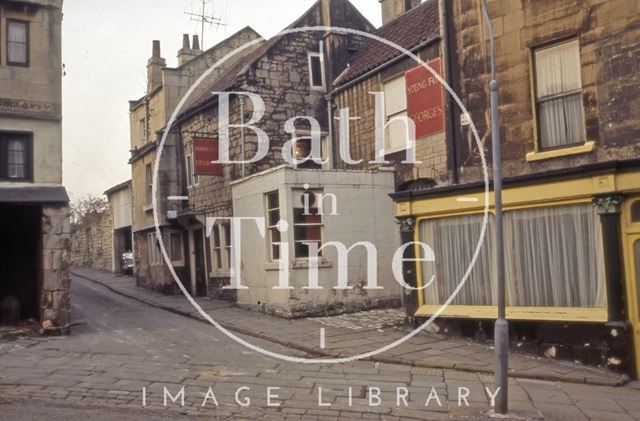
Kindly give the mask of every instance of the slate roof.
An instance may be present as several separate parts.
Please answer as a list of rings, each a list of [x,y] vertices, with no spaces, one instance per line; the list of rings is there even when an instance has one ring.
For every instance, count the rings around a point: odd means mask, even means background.
[[[414,48],[440,35],[438,0],[427,0],[422,4],[391,21],[377,30],[374,34],[382,38],[392,42],[410,51]],[[338,87],[347,83],[386,63],[402,54],[402,53],[393,47],[371,39],[352,59],[349,68],[333,83]]]

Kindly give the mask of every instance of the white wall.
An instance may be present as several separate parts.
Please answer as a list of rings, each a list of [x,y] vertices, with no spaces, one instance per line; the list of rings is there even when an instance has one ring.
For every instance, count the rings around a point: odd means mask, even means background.
[[[394,205],[388,194],[394,191],[394,177],[392,172],[295,170],[286,166],[250,177],[233,185],[233,199],[234,217],[266,217],[264,194],[279,189],[281,217],[289,223],[290,228],[286,235],[289,243],[290,271],[289,281],[294,290],[272,290],[278,283],[278,263],[269,262],[267,240],[261,237],[255,225],[250,222],[244,223],[242,229],[242,269],[243,283],[250,289],[237,291],[239,304],[255,305],[262,304],[285,307],[298,306],[310,308],[337,303],[355,303],[382,298],[400,297],[400,287],[393,278],[391,267],[392,257],[399,244],[399,237],[394,219]],[[319,270],[319,282],[323,289],[310,291],[302,288],[308,285],[308,271],[304,260],[295,261],[293,245],[293,206],[299,207],[302,190],[305,184],[309,184],[312,190],[321,189],[324,195],[332,193],[337,197],[338,215],[332,217],[328,200],[323,219],[323,242],[331,241],[343,243],[347,248],[360,241],[368,241],[376,246],[378,254],[378,283],[384,290],[365,290],[367,279],[365,250],[354,250],[349,257],[349,285],[354,289],[347,291],[336,291],[338,277],[337,254],[332,247],[323,252],[326,261]]]

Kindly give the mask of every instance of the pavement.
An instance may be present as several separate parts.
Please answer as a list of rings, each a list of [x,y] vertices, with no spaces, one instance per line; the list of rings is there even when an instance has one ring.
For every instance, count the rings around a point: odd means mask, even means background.
[[[397,341],[411,332],[412,328],[406,325],[403,312],[397,309],[375,310],[354,314],[330,317],[288,320],[242,309],[227,301],[205,298],[195,298],[198,304],[206,314],[229,331],[261,339],[309,354],[317,358],[342,358],[365,354]],[[494,352],[491,344],[424,332],[385,352],[364,359],[370,361],[425,368],[452,369],[473,373],[493,374],[494,364]],[[509,363],[509,376],[515,378],[570,382],[584,384],[615,386],[629,382],[627,376],[616,374],[606,370],[573,363],[524,354],[511,353]],[[137,287],[134,278],[77,266],[73,271],[74,275],[98,283],[117,293],[149,305],[209,323],[183,295],[168,296]]]
[[[0,339],[0,420],[38,420],[113,419],[134,420],[194,419],[198,418],[242,420],[482,420],[490,418],[491,401],[487,394],[495,390],[492,376],[447,368],[429,368],[383,362],[357,361],[339,364],[304,364],[284,361],[263,355],[236,343],[206,323],[126,297],[98,284],[73,275],[72,327],[70,336],[40,337],[19,334]],[[617,387],[518,378],[512,377],[509,383],[510,415],[502,419],[640,420],[640,387],[635,383]],[[314,355],[253,336],[238,334],[239,338],[274,352],[309,358]],[[259,326],[266,326],[269,319],[264,319]]]

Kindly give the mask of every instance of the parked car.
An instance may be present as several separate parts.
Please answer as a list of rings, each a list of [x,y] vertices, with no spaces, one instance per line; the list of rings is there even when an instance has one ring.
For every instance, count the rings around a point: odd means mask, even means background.
[[[133,274],[134,262],[134,260],[133,253],[129,251],[122,254],[122,271],[124,274],[131,275]]]

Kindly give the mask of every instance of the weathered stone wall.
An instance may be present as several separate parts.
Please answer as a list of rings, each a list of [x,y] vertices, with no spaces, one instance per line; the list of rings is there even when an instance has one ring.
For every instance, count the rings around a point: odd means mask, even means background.
[[[42,278],[42,296],[41,300],[42,312],[41,318],[43,322],[51,321],[53,327],[68,331],[70,321],[71,303],[70,277],[68,271],[70,259],[71,243],[71,232],[69,210],[67,206],[55,207],[46,205],[43,209],[42,218]]]
[[[101,213],[93,213],[88,215],[78,224],[73,227],[72,237],[71,262],[75,265],[87,266],[97,269],[108,271],[113,270],[113,222],[110,204],[105,211]]]
[[[343,108],[349,108],[351,117],[359,119],[350,122],[350,131],[349,146],[352,160],[363,160],[361,165],[350,165],[343,162],[340,158],[337,141],[341,122],[336,121],[334,132],[335,139],[334,143],[336,162],[336,167],[343,169],[369,169],[381,166],[381,164],[370,164],[375,158],[375,97],[370,92],[384,92],[384,81],[389,80],[402,75],[408,70],[419,65],[413,60],[404,59],[361,81],[356,82],[338,93],[335,99],[335,117],[339,117],[339,111]],[[421,162],[414,165],[402,164],[406,157],[406,152],[400,152],[389,155],[387,159],[396,170],[396,185],[398,186],[408,181],[418,179],[431,179],[438,183],[446,183],[448,178],[447,161],[447,149],[445,133],[441,133],[416,140],[416,159]],[[417,56],[426,61],[439,57],[439,44],[437,43],[418,52]]]
[[[497,77],[500,82],[500,90],[504,175],[513,176],[574,167],[591,163],[632,158],[640,155],[640,126],[636,112],[640,82],[637,70],[640,65],[640,2],[633,0],[589,0],[585,1],[521,0],[493,0],[488,3],[495,31],[497,54]],[[535,150],[534,135],[535,120],[533,102],[531,50],[536,47],[577,36],[579,41],[584,112],[587,141],[595,141],[596,146],[593,152],[532,162],[525,161],[526,154]],[[480,0],[455,0],[453,5],[457,52],[459,65],[454,76],[458,81],[454,87],[463,99],[479,131],[484,149],[490,159],[490,130],[488,84],[490,70],[488,36],[482,20]],[[458,143],[457,153],[462,182],[478,181],[481,176],[479,154],[469,128],[461,128],[462,141]]]

